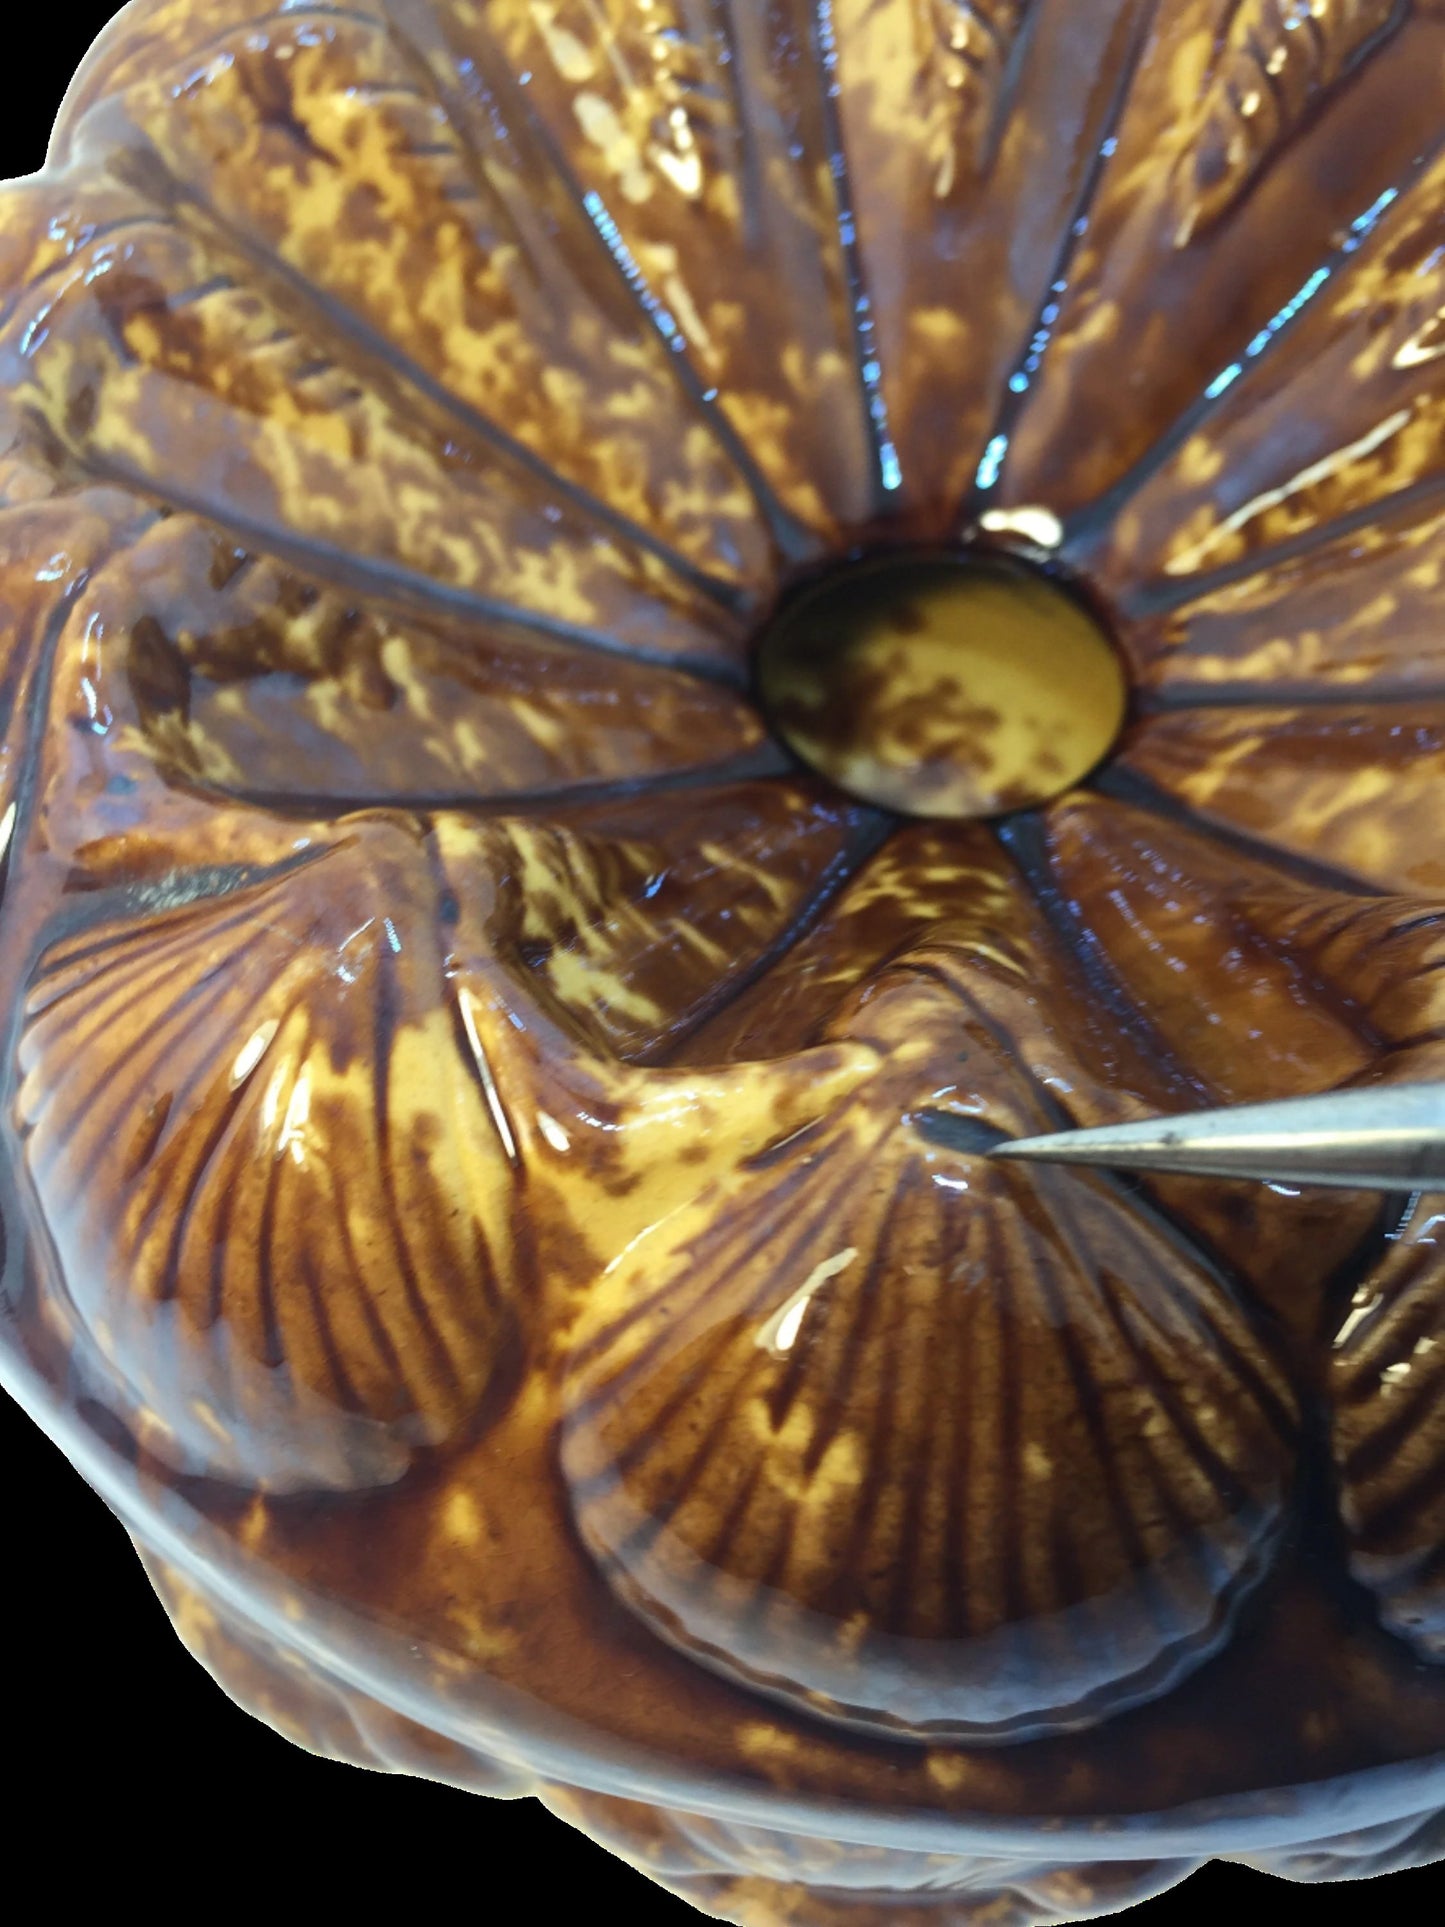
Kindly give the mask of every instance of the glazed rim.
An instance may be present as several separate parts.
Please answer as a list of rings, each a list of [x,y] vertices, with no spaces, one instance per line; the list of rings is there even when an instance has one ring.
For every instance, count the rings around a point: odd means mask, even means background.
[[[753,637],[752,684],[755,703],[780,742],[845,795],[907,817],[953,821],[983,820],[1041,806],[1079,787],[1110,754],[1124,724],[1129,697],[1126,665],[1085,585],[1027,555],[975,546],[951,550],[879,551],[826,568],[806,581],[789,584]]]
[[[313,1595],[294,1621],[264,1594],[229,1538],[172,1492],[166,1495],[167,1516],[138,1513],[126,1485],[127,1469],[115,1448],[64,1406],[41,1375],[5,1345],[0,1347],[0,1387],[36,1419],[135,1538],[234,1610],[240,1620],[298,1650],[347,1685],[465,1747],[483,1746],[505,1764],[515,1760],[562,1786],[654,1803],[666,1809],[776,1829],[782,1824],[844,1844],[932,1851],[1037,1851],[1042,1841],[1063,1851],[1084,1850],[1096,1861],[1131,1860],[1146,1846],[1151,1854],[1210,1852],[1227,1846],[1231,1855],[1321,1841],[1335,1835],[1426,1814],[1445,1797],[1445,1752],[1310,1782],[1202,1799],[1171,1810],[1125,1816],[1036,1815],[1013,1821],[992,1816],[867,1808],[706,1774],[659,1759],[632,1741],[600,1745],[592,1729],[519,1691],[475,1671],[470,1675],[481,1723],[424,1676],[428,1663],[452,1670],[447,1656],[429,1653],[414,1640],[393,1638],[385,1667],[376,1658],[380,1629],[349,1609]],[[398,1679],[411,1672],[418,1680],[412,1693],[397,1693]]]
[[[1418,1771],[1420,1771],[1420,1767],[1418,1767],[1418,1763],[1412,1763],[1412,1767],[1410,1767],[1410,1771],[1412,1771],[1412,1775],[1416,1775],[1416,1779],[1418,1779]],[[1312,1824],[1312,1831],[1318,1831],[1318,1821],[1314,1821]],[[1212,1806],[1217,1809],[1220,1805],[1220,1802],[1212,1802]],[[1247,1798],[1253,1798],[1257,1801],[1260,1796],[1247,1796]],[[611,1779],[612,1782],[615,1787],[615,1774]],[[119,1511],[123,1511],[123,1505],[118,1505]],[[1029,1832],[1029,1836],[1033,1837],[1033,1828]],[[79,89],[79,81],[77,81],[77,89]],[[1383,1769],[1383,1771],[1391,1771],[1391,1769]],[[100,1485],[100,1480],[95,1481]],[[111,1503],[116,1503],[113,1498]],[[177,1563],[183,1563],[183,1561],[177,1561]],[[73,94],[75,94],[75,89],[73,89]],[[1090,1835],[1090,1840],[1092,1840],[1092,1835]],[[1372,1775],[1372,1779],[1374,1779],[1374,1775]]]

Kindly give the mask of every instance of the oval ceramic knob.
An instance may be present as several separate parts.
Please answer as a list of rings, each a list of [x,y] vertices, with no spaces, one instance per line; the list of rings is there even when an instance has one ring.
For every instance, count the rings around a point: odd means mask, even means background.
[[[1219,1855],[1302,1881],[1389,1871],[1445,1852],[1445,1269],[1439,1201],[1001,1165],[1000,1138],[1445,1074],[1445,12],[1431,0],[349,0],[132,0],[74,80],[43,172],[0,193],[0,1378],[121,1517],[180,1632],[239,1702],[320,1751],[547,1804],[702,1909],[747,1927],[1012,1927],[1118,1911]]]

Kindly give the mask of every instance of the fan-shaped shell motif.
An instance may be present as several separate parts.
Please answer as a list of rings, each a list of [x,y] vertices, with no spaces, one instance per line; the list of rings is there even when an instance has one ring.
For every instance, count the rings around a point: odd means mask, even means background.
[[[1420,1658],[1437,1662],[1445,1657],[1445,1397],[1441,1359],[1445,1351],[1445,1282],[1440,1261],[1441,1218],[1428,1202],[1418,1205],[1388,1257],[1359,1285],[1336,1338],[1331,1374],[1336,1466],[1353,1572],[1376,1595],[1384,1623],[1409,1643]]]
[[[1085,1724],[1165,1688],[1222,1643],[1239,1599],[1259,1578],[1286,1520],[1296,1425],[1291,1393],[1224,1282],[1170,1227],[1092,1178],[1017,1179],[979,1155],[994,1140],[1044,1125],[1050,1109],[1009,1058],[1020,1016],[1068,1063],[1069,1045],[1027,1001],[1025,962],[994,939],[916,949],[830,1025],[828,1035],[866,1037],[885,1066],[844,1108],[703,1192],[633,1246],[596,1293],[575,1346],[564,1455],[581,1529],[626,1598],[690,1651],[766,1689],[859,1724],[914,1734],[1004,1741]]]
[[[519,1268],[505,1127],[457,1052],[438,948],[435,889],[416,897],[417,838],[360,822],[348,842],[213,895],[160,894],[149,916],[100,920],[59,941],[41,957],[27,1006],[18,1101],[31,1177],[79,1310],[146,1406],[175,1415],[195,1462],[241,1467],[282,1484],[387,1480],[406,1466],[404,1442],[437,1442],[456,1430],[516,1343],[510,1301]]]
[[[597,1725],[614,1663],[651,1682],[656,1751],[679,1676],[744,1711],[712,1721],[737,1785],[757,1783],[738,1736],[760,1709],[807,1743],[819,1786],[869,1738],[914,1762],[1155,1715],[1267,1646],[1302,1597],[1364,1619],[1382,1675],[1445,1651],[1438,1227],[1360,1196],[1003,1171],[984,1155],[997,1135],[1435,1074],[1445,890],[1440,353],[1445,349],[1445,12],[1430,0],[546,0],[137,0],[75,84],[46,171],[0,196],[0,980],[8,989],[0,1127],[16,1320],[158,1476],[202,1475],[233,1505],[362,1518],[464,1478],[553,1537],[518,1576],[517,1617],[551,1629],[553,1572],[583,1574],[595,1666],[491,1632],[467,1650]],[[1075,578],[1112,624],[1134,695],[1107,764],[1054,804],[985,824],[904,822],[798,772],[754,700],[753,643],[778,599],[845,556],[981,548]],[[1439,1745],[1398,1695],[1400,1757]],[[410,1630],[413,1599],[373,1614]]]

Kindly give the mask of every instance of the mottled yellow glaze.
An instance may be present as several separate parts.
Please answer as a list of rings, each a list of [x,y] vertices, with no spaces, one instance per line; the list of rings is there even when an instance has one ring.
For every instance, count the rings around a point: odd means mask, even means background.
[[[1038,805],[1074,788],[1104,757],[1120,731],[1128,698],[1123,669],[1116,652],[1080,603],[1044,577],[985,560],[889,560],[842,572],[780,611],[758,645],[756,680],[761,706],[780,737],[807,763],[850,795],[905,814],[946,819],[990,817]]]
[[[45,172],[0,194],[0,1292],[0,1373],[125,1519],[182,1637],[236,1698],[305,1746],[509,1797],[530,1790],[700,1908],[752,1927],[1019,1927],[1124,1907],[1219,1854],[1308,1880],[1425,1861],[1445,1842],[1445,1279],[1436,1214],[1346,1194],[1000,1167],[997,1137],[1442,1073],[1445,916],[1442,417],[1445,12],[1431,0],[303,0],[134,0],[71,88]]]

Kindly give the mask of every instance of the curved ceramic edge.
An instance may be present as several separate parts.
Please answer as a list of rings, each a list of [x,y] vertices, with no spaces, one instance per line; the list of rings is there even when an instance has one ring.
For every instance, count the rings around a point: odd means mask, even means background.
[[[47,142],[45,159],[40,169],[18,180],[52,179],[66,171],[69,160],[65,150],[69,132],[69,124],[77,103],[90,83],[92,75],[108,56],[113,45],[133,32],[148,0],[127,0],[92,40],[70,80],[55,115]]]
[[[1234,1858],[1255,1850],[1318,1841],[1328,1831],[1415,1817],[1445,1799],[1445,1753],[1319,1781],[1224,1796],[1152,1814],[1103,1819],[1033,1815],[1017,1823],[987,1816],[858,1809],[708,1777],[642,1749],[608,1740],[605,1753],[595,1732],[515,1690],[483,1677],[471,1691],[495,1706],[500,1750],[514,1751],[520,1738],[530,1767],[570,1785],[726,1820],[818,1830],[841,1842],[956,1851],[1078,1850],[1099,1861],[1133,1859],[1145,1843],[1151,1852],[1196,1855],[1216,1848]],[[0,1383],[39,1423],[130,1530],[241,1619],[263,1632],[281,1631],[274,1601],[238,1568],[233,1546],[172,1493],[155,1509],[136,1491],[125,1461],[61,1403],[52,1386],[23,1355],[0,1343]],[[461,1743],[488,1744],[492,1728],[461,1717],[423,1676],[425,1668],[446,1669],[445,1656],[377,1629],[333,1602],[294,1592],[302,1617],[284,1625],[286,1644],[344,1682]],[[61,106],[44,169],[29,179],[55,179],[68,171],[67,122],[110,47],[144,15],[147,0],[133,0],[106,27],[81,65]],[[376,1676],[375,1654],[386,1644],[389,1673],[384,1685]]]
[[[1043,1842],[1060,1851],[1086,1850],[1095,1861],[1135,1859],[1142,1844],[1154,1855],[1230,1855],[1320,1841],[1330,1834],[1415,1817],[1445,1802],[1445,1753],[1291,1787],[1260,1789],[1124,1819],[1037,1815],[1015,1824],[987,1815],[968,1816],[858,1809],[707,1778],[609,1738],[605,1754],[589,1731],[555,1714],[546,1733],[537,1704],[490,1680],[483,1687],[495,1704],[495,1725],[457,1718],[454,1702],[422,1685],[398,1693],[396,1676],[383,1680],[360,1652],[377,1649],[376,1631],[331,1604],[295,1594],[305,1613],[283,1629],[287,1644],[348,1686],[453,1741],[517,1757],[541,1777],[573,1787],[729,1822],[824,1835],[840,1844],[963,1852],[1037,1852]],[[113,1452],[65,1407],[33,1366],[0,1341],[0,1387],[37,1421],[135,1538],[262,1633],[281,1631],[260,1589],[229,1567],[222,1538],[172,1494],[166,1512],[187,1511],[186,1524],[160,1513],[142,1515]],[[415,1672],[436,1657],[415,1641],[397,1640],[394,1659],[399,1672]]]

